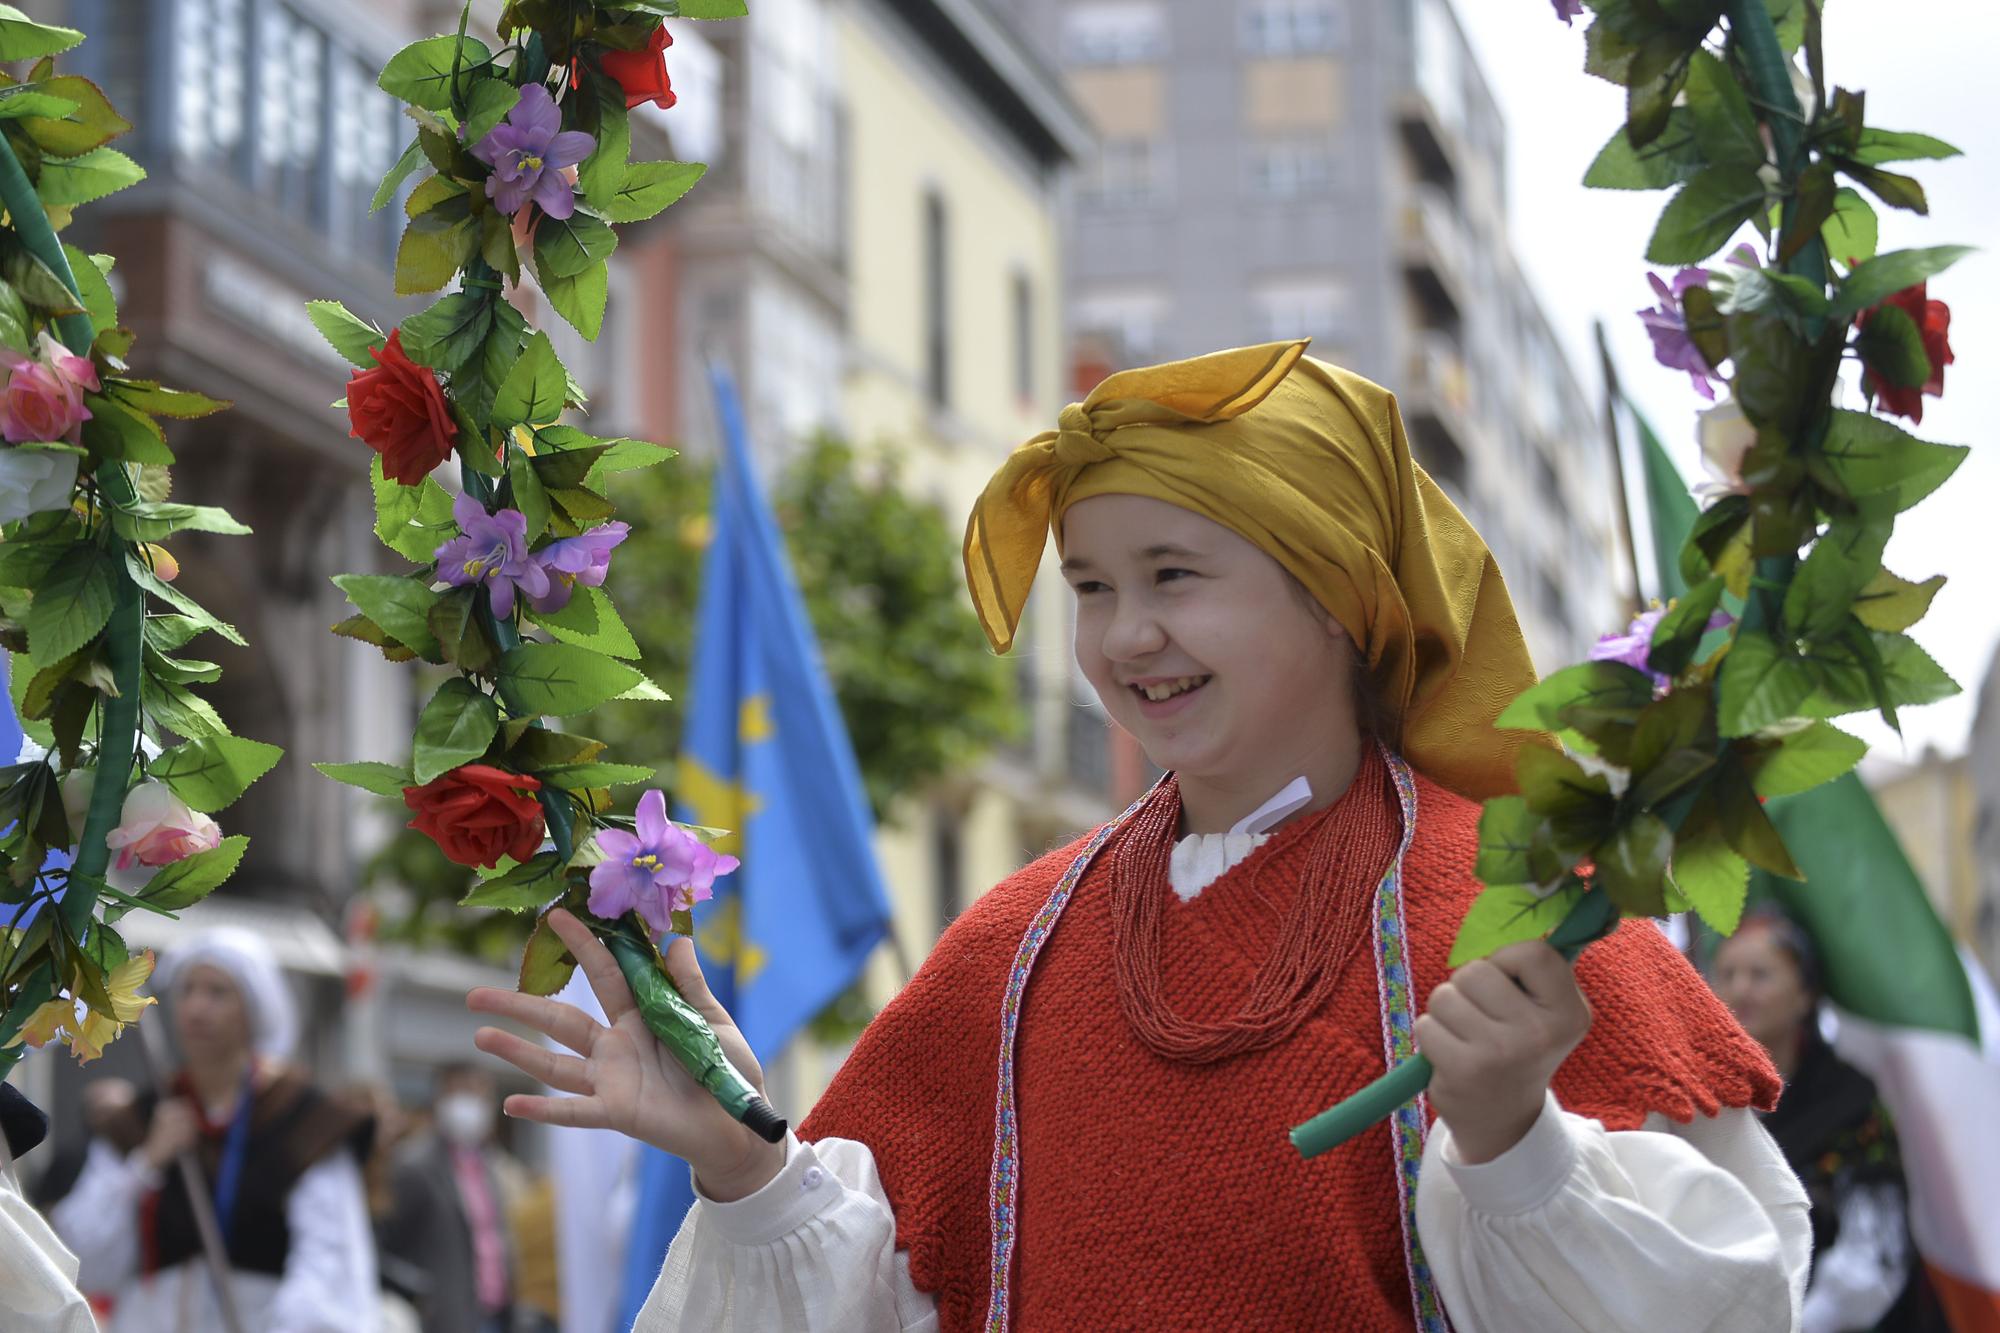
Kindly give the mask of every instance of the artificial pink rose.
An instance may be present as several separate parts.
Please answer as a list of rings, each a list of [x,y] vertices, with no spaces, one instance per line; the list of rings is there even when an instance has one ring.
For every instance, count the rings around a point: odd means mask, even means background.
[[[0,390],[0,434],[8,443],[64,441],[78,443],[81,424],[92,415],[83,402],[83,392],[98,392],[100,385],[93,362],[71,353],[44,331],[38,337],[35,356],[27,356],[0,346],[0,364],[9,372],[4,390]]]
[[[160,782],[144,781],[133,787],[127,794],[121,810],[121,823],[106,836],[106,846],[119,854],[114,867],[123,871],[136,864],[157,868],[218,847],[221,841],[219,825],[206,815],[191,809]]]

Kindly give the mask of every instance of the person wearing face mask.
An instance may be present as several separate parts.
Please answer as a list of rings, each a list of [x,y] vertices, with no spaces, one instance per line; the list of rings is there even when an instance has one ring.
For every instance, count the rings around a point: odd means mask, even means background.
[[[473,1064],[456,1063],[441,1067],[435,1079],[431,1131],[415,1133],[398,1153],[393,1174],[393,1206],[378,1228],[378,1241],[385,1256],[395,1255],[401,1268],[414,1273],[411,1296],[427,1333],[506,1333],[514,1327],[515,1282],[513,1245],[507,1221],[511,1202],[519,1191],[518,1169],[492,1140],[500,1096],[489,1072]]]
[[[1124,815],[1009,877],[957,917],[917,974],[867,1029],[797,1134],[768,1145],[726,1115],[649,1037],[609,952],[564,911],[548,917],[602,1001],[605,1022],[552,999],[481,989],[469,1004],[540,1029],[574,1056],[486,1027],[476,1043],[571,1097],[510,1097],[510,1115],[625,1132],[689,1160],[698,1194],[635,1328],[665,1330],[1323,1329],[1479,1333],[1778,1333],[1796,1326],[1809,1246],[1804,1193],[1756,1117],[1780,1091],[1771,1063],[1650,922],[1627,922],[1571,965],[1543,941],[1525,941],[1452,971],[1447,956],[1473,898],[1481,799],[1510,791],[1526,736],[1493,726],[1498,711],[1536,678],[1497,563],[1466,519],[1413,460],[1393,395],[1351,372],[1305,357],[1303,341],[1244,348],[1112,376],[1004,463],[974,507],[963,552],[972,599],[996,652],[1010,648],[1050,536],[1075,599],[1075,658],[1109,711],[1168,775]],[[1419,1047],[1435,1068],[1427,1097],[1324,1157],[1302,1162],[1286,1132]],[[665,965],[750,1078],[759,1068],[702,980],[689,940],[673,940]]]
[[[223,1328],[191,1200],[175,1162],[191,1153],[223,1240],[234,1306],[246,1333],[372,1333],[375,1263],[360,1165],[372,1144],[373,1118],[321,1092],[289,1059],[297,1034],[297,1011],[279,967],[261,936],[233,927],[200,933],[166,954],[155,977],[183,1064],[160,1092],[142,1091],[103,1111],[77,1183],[51,1212],[58,1231],[78,1255],[84,1289],[114,1293],[107,1333],[205,1333]]]

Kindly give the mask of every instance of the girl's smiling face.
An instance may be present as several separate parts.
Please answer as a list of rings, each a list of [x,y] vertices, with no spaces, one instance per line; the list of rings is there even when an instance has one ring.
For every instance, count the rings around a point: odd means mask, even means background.
[[[1359,745],[1353,694],[1353,651],[1343,630],[1272,558],[1227,527],[1163,501],[1133,495],[1101,495],[1073,504],[1063,516],[1064,574],[1078,598],[1075,650],[1079,665],[1115,720],[1135,736],[1154,764],[1177,772],[1191,826],[1200,831],[1220,817],[1225,828],[1302,773],[1312,779],[1316,806],[1337,796],[1347,783]]]

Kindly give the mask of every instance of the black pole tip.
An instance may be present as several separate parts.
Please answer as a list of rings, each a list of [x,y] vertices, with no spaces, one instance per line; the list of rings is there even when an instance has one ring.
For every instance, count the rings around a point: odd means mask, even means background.
[[[783,1141],[787,1132],[788,1124],[763,1097],[753,1096],[741,1118],[741,1122],[764,1140],[775,1144]]]

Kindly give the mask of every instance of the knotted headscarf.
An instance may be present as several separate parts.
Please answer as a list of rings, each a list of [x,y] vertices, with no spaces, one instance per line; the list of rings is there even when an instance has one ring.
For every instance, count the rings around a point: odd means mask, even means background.
[[[1350,635],[1399,734],[1384,738],[1431,778],[1475,800],[1514,790],[1514,758],[1526,736],[1494,730],[1493,719],[1536,676],[1499,569],[1476,530],[1413,460],[1393,394],[1357,375],[1304,356],[1307,340],[1245,348],[1114,374],[1059,416],[1059,429],[1035,437],[1012,452],[975,504],[964,540],[964,563],[975,607],[996,652],[1011,646],[1048,537],[1073,503],[1101,494],[1133,494],[1162,500],[1222,524],[1262,549],[1304,585]]]

